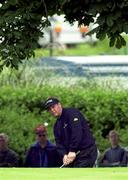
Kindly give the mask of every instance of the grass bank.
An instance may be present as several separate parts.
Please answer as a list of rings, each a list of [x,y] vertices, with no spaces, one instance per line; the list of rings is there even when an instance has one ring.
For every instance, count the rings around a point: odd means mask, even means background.
[[[24,168],[20,169],[16,168],[9,168],[7,169],[0,169],[0,176],[5,180],[29,180],[29,179],[33,180],[37,179],[40,180],[44,179],[49,180],[72,180],[109,180],[107,179],[114,180],[127,180],[128,178],[128,172],[127,168],[95,168],[91,169],[87,168],[88,169],[82,168],[76,169],[78,168],[72,169],[74,168],[66,169],[52,168],[48,169],[48,168],[41,169],[37,168],[33,169],[29,168]]]

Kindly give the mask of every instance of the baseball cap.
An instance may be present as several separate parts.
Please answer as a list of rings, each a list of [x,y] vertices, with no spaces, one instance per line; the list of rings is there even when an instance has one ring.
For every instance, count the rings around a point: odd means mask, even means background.
[[[37,125],[34,130],[34,132],[38,134],[39,133],[47,133],[47,129],[44,125],[40,124],[41,125]]]
[[[59,103],[59,100],[57,98],[53,97],[49,98],[44,102],[44,109],[47,109],[52,106]]]

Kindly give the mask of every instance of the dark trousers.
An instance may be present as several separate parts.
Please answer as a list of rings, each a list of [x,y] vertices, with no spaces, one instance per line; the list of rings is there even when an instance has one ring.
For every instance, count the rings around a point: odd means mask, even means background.
[[[75,167],[77,168],[84,167],[88,168],[86,167],[93,167],[95,164],[97,157],[97,149],[96,145],[93,146],[88,148],[80,151],[81,152],[77,155],[75,160],[73,160],[75,161],[66,167]]]

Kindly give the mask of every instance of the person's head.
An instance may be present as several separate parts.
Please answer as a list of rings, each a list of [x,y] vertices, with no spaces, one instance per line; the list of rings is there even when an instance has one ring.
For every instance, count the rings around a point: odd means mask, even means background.
[[[114,130],[112,130],[109,132],[109,136],[107,137],[109,137],[109,141],[110,141],[112,147],[114,147],[118,145],[119,143],[119,137],[118,133]]]
[[[53,97],[51,97],[47,99],[44,103],[44,108],[48,111],[54,116],[57,117],[61,116],[62,112],[62,106],[60,102],[57,98]]]
[[[45,144],[47,140],[47,129],[44,125],[40,124],[41,125],[37,125],[34,130],[34,131],[36,135],[36,140],[41,144]]]
[[[7,149],[8,145],[8,136],[4,133],[0,133],[0,151]]]

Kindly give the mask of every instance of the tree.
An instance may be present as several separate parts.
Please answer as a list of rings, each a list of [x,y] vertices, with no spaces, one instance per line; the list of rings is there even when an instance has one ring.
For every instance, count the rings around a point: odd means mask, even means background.
[[[1,0],[0,3],[0,49],[0,55],[1,59],[0,64],[1,68],[5,66],[13,67],[17,69],[20,62],[27,58],[28,60],[32,56],[34,56],[34,50],[37,46],[37,43],[39,36],[43,36],[43,29],[51,24],[50,23],[47,16],[51,16],[55,14],[65,14],[65,19],[71,23],[78,21],[79,25],[89,25],[90,22],[95,22],[99,26],[93,30],[92,33],[96,32],[97,39],[103,40],[107,35],[110,40],[110,46],[115,46],[119,48],[126,45],[126,41],[124,39],[121,34],[123,32],[128,33],[128,0],[75,0],[31,0],[33,1],[27,0]],[[97,17],[95,21],[94,17]]]

